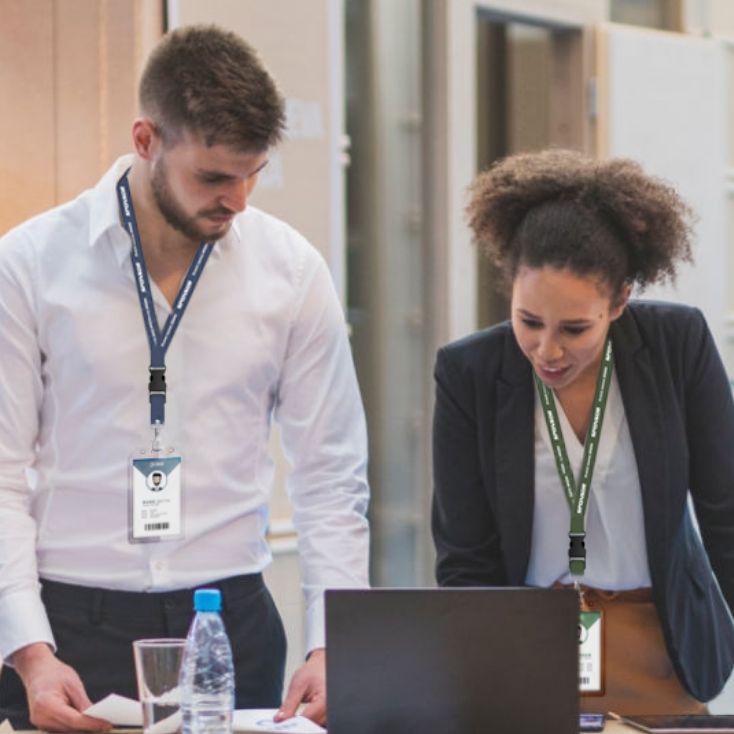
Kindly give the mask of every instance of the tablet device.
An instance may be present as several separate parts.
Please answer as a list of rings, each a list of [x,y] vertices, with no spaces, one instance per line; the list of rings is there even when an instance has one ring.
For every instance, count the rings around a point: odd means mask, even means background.
[[[624,723],[646,732],[653,734],[705,733],[722,734],[728,732],[734,734],[734,715],[630,715],[620,717]]]
[[[606,717],[605,714],[593,713],[579,713],[579,728],[580,732],[600,732],[604,730]]]

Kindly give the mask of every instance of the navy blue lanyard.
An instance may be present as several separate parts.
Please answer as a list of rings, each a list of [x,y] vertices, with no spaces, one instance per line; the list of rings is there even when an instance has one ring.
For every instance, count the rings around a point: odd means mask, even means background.
[[[149,383],[149,397],[151,408],[151,425],[163,425],[165,421],[166,384],[165,379],[165,354],[171,342],[213,247],[212,243],[202,242],[199,247],[187,272],[174,302],[172,313],[168,316],[162,332],[159,329],[147,271],[128,181],[129,168],[117,183],[117,191],[122,221],[130,236],[132,244],[131,256],[137,289],[150,350]]]

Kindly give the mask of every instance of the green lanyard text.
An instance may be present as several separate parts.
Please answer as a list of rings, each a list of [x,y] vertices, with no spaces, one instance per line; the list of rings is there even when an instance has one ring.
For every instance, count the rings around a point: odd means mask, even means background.
[[[580,474],[578,482],[574,479],[558,417],[553,391],[545,385],[534,372],[534,377],[540,398],[558,472],[571,512],[570,532],[569,565],[570,573],[574,576],[583,576],[586,567],[585,532],[585,517],[587,509],[590,489],[613,370],[613,353],[611,340],[608,336],[604,349],[602,361],[598,374],[589,427],[587,432]]]

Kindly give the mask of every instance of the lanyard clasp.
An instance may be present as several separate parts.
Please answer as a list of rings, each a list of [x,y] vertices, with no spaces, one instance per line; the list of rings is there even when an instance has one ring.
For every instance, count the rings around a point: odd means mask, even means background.
[[[584,572],[586,561],[585,533],[577,533],[571,532],[569,535],[569,564],[571,573],[580,575]]]
[[[157,367],[149,366],[149,374],[150,374],[148,387],[150,396],[157,395],[161,395],[165,396],[166,392],[166,387],[165,374],[166,370],[165,366],[161,367]]]

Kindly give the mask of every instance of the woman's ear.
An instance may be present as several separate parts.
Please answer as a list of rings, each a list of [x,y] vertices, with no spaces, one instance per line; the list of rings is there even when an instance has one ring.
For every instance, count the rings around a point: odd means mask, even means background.
[[[610,320],[613,321],[619,318],[624,311],[631,296],[632,286],[627,283],[622,288],[618,294],[614,299],[611,306]]]

